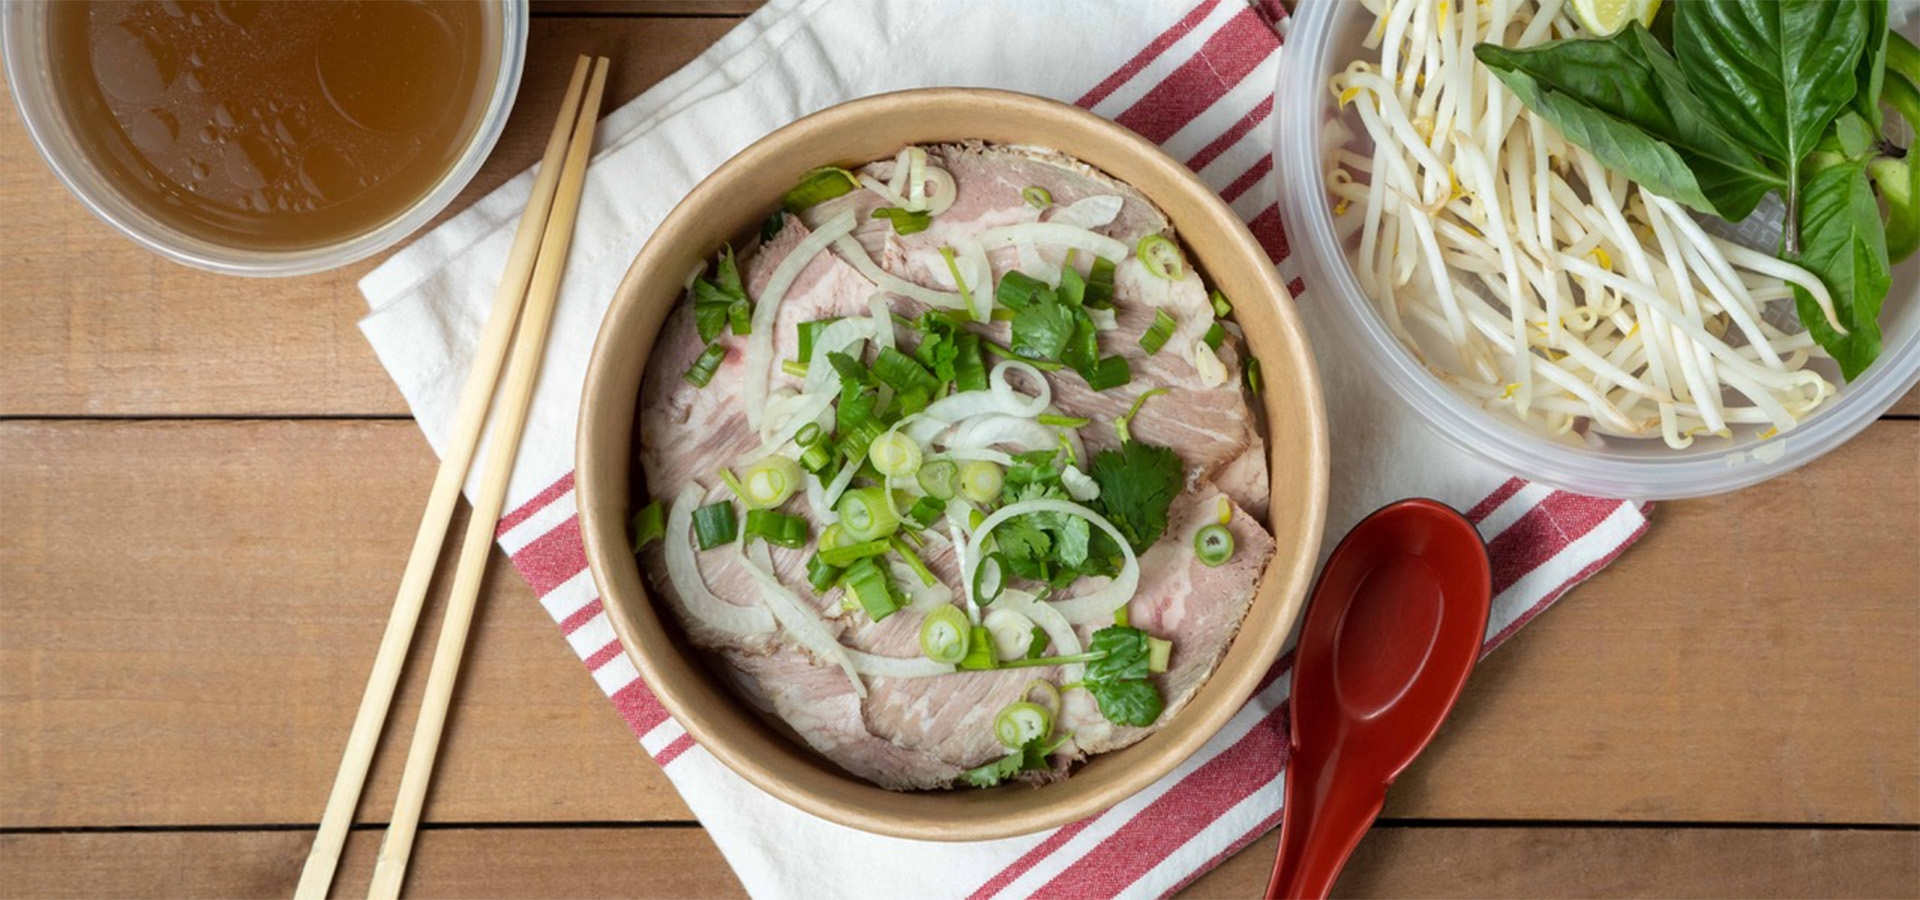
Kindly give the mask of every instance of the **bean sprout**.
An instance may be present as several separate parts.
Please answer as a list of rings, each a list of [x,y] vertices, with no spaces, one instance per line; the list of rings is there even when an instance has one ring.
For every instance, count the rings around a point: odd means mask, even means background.
[[[1329,126],[1372,143],[1371,155],[1353,142],[1329,150],[1326,183],[1337,230],[1350,242],[1355,277],[1388,328],[1428,368],[1465,397],[1547,434],[1575,442],[1604,437],[1659,438],[1678,450],[1702,435],[1731,436],[1734,425],[1788,430],[1835,393],[1834,384],[1806,364],[1822,354],[1804,331],[1786,331],[1795,285],[1805,289],[1837,329],[1830,296],[1816,277],[1799,267],[1711,234],[1684,209],[1612,172],[1525,107],[1472,56],[1482,40],[1524,47],[1577,34],[1558,0],[1364,0],[1376,19],[1363,44],[1379,56],[1354,62],[1330,78],[1328,88],[1353,118]]]

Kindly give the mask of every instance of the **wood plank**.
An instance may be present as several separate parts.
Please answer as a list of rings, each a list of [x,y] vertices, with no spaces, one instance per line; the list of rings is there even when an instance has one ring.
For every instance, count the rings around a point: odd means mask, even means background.
[[[1621,897],[1867,898],[1920,896],[1920,835],[1913,832],[1778,829],[1487,827],[1396,827],[1390,824],[1375,828],[1362,842],[1333,891],[1335,897],[1370,898],[1408,897],[1443,898]],[[1279,843],[1277,833],[1270,833],[1180,894],[1188,898],[1261,896]]]
[[[367,308],[355,285],[378,258],[325,274],[300,278],[248,279],[202,273],[151,256],[87,213],[60,185],[31,146],[12,102],[0,104],[0,290],[0,415],[404,414],[405,406],[355,325]],[[457,211],[537,160],[577,53],[605,54],[613,58],[607,108],[612,109],[685,64],[734,25],[734,18],[542,18],[532,21],[527,66],[506,131],[477,178],[450,207]]]
[[[432,456],[409,422],[77,423],[0,425],[0,497],[8,517],[0,548],[0,827],[317,822],[360,697],[432,474]],[[685,808],[586,674],[523,581],[497,555],[489,574],[426,811],[427,821],[688,818]],[[423,624],[362,808],[363,819],[383,819],[391,806],[443,598],[437,595]],[[451,551],[440,576],[450,580]]]
[[[763,5],[763,0],[535,0],[531,8],[532,16],[743,16],[751,13]]]
[[[1920,891],[1920,836],[1912,832],[1770,829],[1384,827],[1376,828],[1361,845],[1334,894],[1341,897],[1748,897],[1752,898],[1913,896]],[[429,829],[420,834],[406,888],[410,897],[489,897],[740,898],[745,893],[705,833],[696,828]],[[0,898],[275,897],[290,894],[306,851],[306,836],[295,831],[12,834],[0,836]],[[1181,893],[1188,898],[1259,896],[1277,841],[1271,833]],[[355,897],[369,876],[379,833],[359,830],[350,838],[333,894]]]
[[[391,597],[432,461],[409,422],[0,422],[0,495],[8,511],[0,552],[0,827],[290,823],[315,821]],[[1405,818],[1911,823],[1920,821],[1920,487],[1920,421],[1881,422],[1834,455],[1773,484],[1724,498],[1665,505],[1645,543],[1489,659],[1434,748],[1395,788],[1388,814]],[[601,700],[520,581],[496,566],[427,818],[440,821],[683,820],[687,812]],[[367,816],[384,815],[399,760],[388,752],[377,766]]]

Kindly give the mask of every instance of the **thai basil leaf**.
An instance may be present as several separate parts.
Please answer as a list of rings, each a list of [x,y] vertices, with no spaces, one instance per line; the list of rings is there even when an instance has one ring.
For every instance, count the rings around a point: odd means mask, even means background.
[[[1476,56],[1531,109],[1556,126],[1565,137],[1592,152],[1601,163],[1652,190],[1695,209],[1733,221],[1744,218],[1769,191],[1787,186],[1784,178],[1767,168],[1761,159],[1714,124],[1717,117],[1692,93],[1676,62],[1637,21],[1606,40],[1562,40],[1520,50],[1482,43],[1475,48]]]
[[[1859,89],[1858,70],[1866,40],[1867,10],[1856,0],[1695,0],[1677,6],[1674,39],[1676,56],[1696,94],[1715,111],[1727,132],[1774,163],[1789,181],[1787,203],[1790,216],[1797,207],[1803,162],[1838,113],[1852,102]],[[1797,246],[1797,234],[1790,228],[1786,239],[1789,250]]]
[[[1885,57],[1888,38],[1888,0],[1856,0],[1864,10],[1866,40],[1864,50],[1857,68],[1858,89],[1853,102],[1854,108],[1878,131],[1883,124],[1879,102],[1885,79]]]
[[[1849,332],[1842,336],[1829,325],[1824,314],[1805,290],[1795,287],[1796,308],[1800,319],[1815,339],[1838,363],[1846,380],[1852,380],[1865,370],[1881,350],[1877,315],[1892,282],[1884,228],[1876,198],[1866,176],[1865,162],[1853,161],[1830,167],[1809,179],[1803,190],[1799,221],[1803,249],[1795,261],[1820,277],[1830,293],[1839,321]]]

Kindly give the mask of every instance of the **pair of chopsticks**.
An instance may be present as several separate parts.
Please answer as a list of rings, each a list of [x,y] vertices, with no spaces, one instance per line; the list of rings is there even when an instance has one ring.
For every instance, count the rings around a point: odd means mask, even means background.
[[[326,898],[462,487],[475,456],[504,361],[512,357],[492,421],[490,448],[461,548],[452,589],[389,826],[380,849],[368,897],[396,899],[402,885],[483,576],[538,373],[577,214],[609,61],[603,57],[594,63],[588,84],[589,58],[581,56],[576,66],[515,237],[473,364],[458,404],[451,442],[440,466],[315,840],[296,892],[296,898]]]

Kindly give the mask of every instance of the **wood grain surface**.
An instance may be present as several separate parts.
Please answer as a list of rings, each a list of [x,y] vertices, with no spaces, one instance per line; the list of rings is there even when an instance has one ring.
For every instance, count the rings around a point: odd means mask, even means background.
[[[73,202],[36,156],[10,103],[0,103],[0,897],[276,897],[290,894],[333,773],[432,472],[433,457],[355,325],[366,308],[354,284],[377,260],[307,279],[226,279],[164,263],[136,249]],[[1356,897],[1920,897],[1920,394],[1910,394],[1852,443],[1801,471],[1732,496],[1660,505],[1641,544],[1486,660],[1431,750],[1400,781],[1336,893]],[[518,576],[494,560],[406,890],[415,897],[739,897],[743,889],[658,769],[640,751]],[[528,68],[507,133],[455,211],[532,162],[575,53],[614,56],[610,109],[685,63],[757,5],[753,0],[543,0],[535,4]],[[402,747],[385,746],[375,765],[335,893],[354,895],[364,886],[398,775]],[[1276,838],[1270,834],[1186,890],[1187,897],[1251,896],[1262,888]],[[388,735],[410,731],[427,640],[420,639]]]

